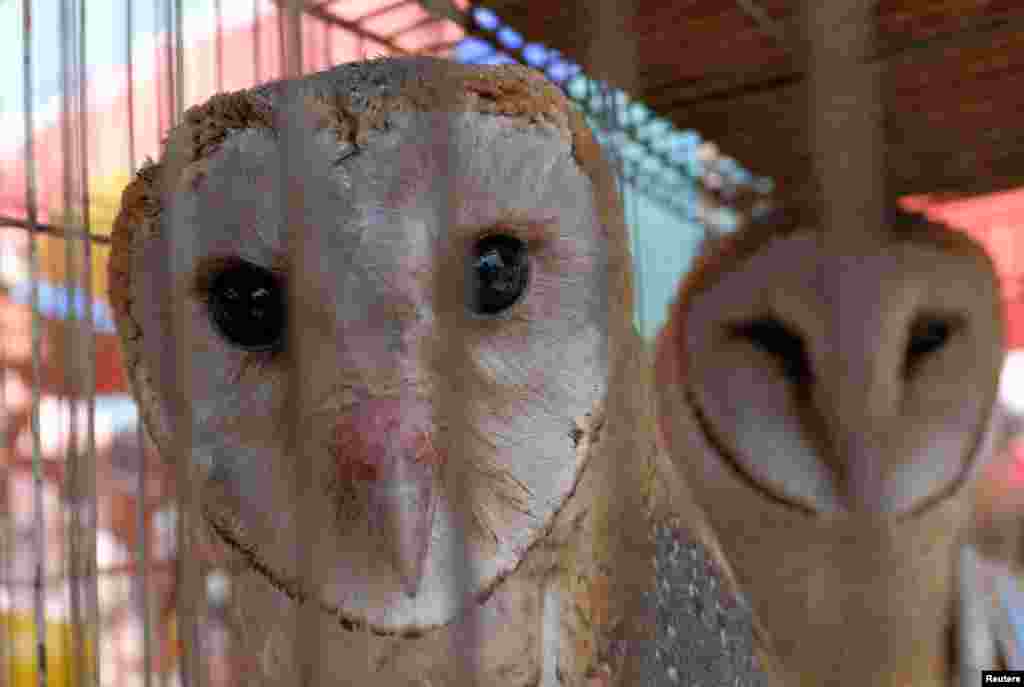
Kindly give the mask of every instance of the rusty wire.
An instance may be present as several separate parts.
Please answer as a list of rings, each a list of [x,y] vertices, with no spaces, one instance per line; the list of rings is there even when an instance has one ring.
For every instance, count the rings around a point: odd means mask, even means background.
[[[12,574],[13,530],[10,503],[10,468],[4,465],[0,470],[0,590],[10,595],[10,582]],[[14,377],[8,375],[8,343],[5,336],[0,341],[0,455],[5,455],[9,460],[13,443],[11,411],[7,396],[8,381]],[[13,660],[13,648],[14,635],[11,623],[3,623],[2,634],[0,638],[0,666],[9,666]],[[7,246],[0,242],[0,264],[5,264],[8,259]]]
[[[279,46],[285,78],[292,80],[285,92],[279,129],[281,148],[280,196],[283,206],[282,222],[287,229],[292,280],[289,292],[290,373],[289,390],[291,414],[288,445],[296,459],[293,501],[297,507],[298,536],[293,554],[304,597],[299,598],[295,620],[293,652],[296,667],[290,678],[299,687],[319,687],[325,684],[321,609],[322,583],[317,564],[317,547],[320,538],[314,500],[306,496],[314,487],[316,479],[315,447],[302,429],[313,405],[307,380],[317,373],[312,363],[318,356],[307,354],[310,344],[306,335],[316,295],[311,280],[298,277],[306,274],[315,254],[316,211],[321,211],[328,197],[323,183],[327,172],[320,153],[311,145],[311,132],[304,113],[300,78],[303,72],[301,23],[301,8],[296,0],[279,5],[278,22]]]
[[[136,478],[136,552],[134,573],[136,610],[142,627],[142,681],[143,687],[151,687],[153,671],[153,634],[151,624],[148,546],[147,537],[147,485],[149,470],[145,431],[140,412],[137,416],[136,436],[138,463]],[[137,165],[135,133],[135,109],[134,94],[135,88],[134,53],[132,42],[134,25],[133,0],[124,0],[125,23],[124,44],[127,75],[128,157],[130,175],[134,178],[138,170]]]
[[[88,216],[87,147],[84,127],[86,79],[85,68],[84,6],[65,0],[60,9],[62,100],[61,120],[64,206],[65,288],[70,337],[65,339],[65,377],[69,426],[65,460],[67,472],[65,503],[69,511],[68,574],[73,664],[76,675],[86,676],[86,684],[98,684],[100,678],[98,662],[87,665],[87,646],[97,646],[99,612],[95,573],[95,537],[88,535],[96,529],[94,363],[91,270],[91,244],[87,239]],[[78,438],[79,408],[84,394],[87,412],[85,456],[80,454]],[[86,316],[78,326],[78,264],[82,262]]]
[[[45,531],[39,414],[41,382],[41,318],[39,312],[38,276],[39,272],[36,235],[37,209],[36,175],[34,145],[34,114],[31,47],[32,25],[31,2],[23,4],[23,65],[25,124],[26,214],[29,227],[29,244],[28,263],[31,282],[32,330],[32,368],[33,382],[31,413],[35,540],[36,565],[35,569],[34,620],[36,655],[37,683],[39,687],[47,687],[47,662],[45,605],[46,599],[44,582],[46,558],[46,536]]]
[[[176,617],[182,652],[179,668],[183,687],[203,687],[206,683],[201,626],[205,605],[204,583],[199,559],[201,522],[198,480],[192,450],[192,408],[190,386],[192,333],[187,310],[187,286],[174,278],[188,265],[195,248],[188,232],[179,230],[175,200],[175,189],[166,181],[162,192],[167,210],[164,228],[168,233],[166,263],[168,267],[164,292],[170,298],[174,325],[172,329],[174,342],[173,373],[169,378],[177,380],[171,414],[175,421],[174,443],[177,491],[176,527],[178,572],[176,578]],[[184,85],[182,13],[181,0],[165,0],[165,83],[172,128],[181,122],[184,105]],[[182,152],[169,150],[169,156]]]

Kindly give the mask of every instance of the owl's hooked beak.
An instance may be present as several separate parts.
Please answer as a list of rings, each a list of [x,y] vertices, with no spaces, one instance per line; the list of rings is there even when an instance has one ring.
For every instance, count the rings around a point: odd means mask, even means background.
[[[395,464],[395,473],[391,478],[368,484],[368,500],[371,525],[382,534],[393,565],[401,580],[404,591],[410,597],[415,597],[418,592],[430,543],[437,497],[435,467],[399,458]]]
[[[330,449],[341,480],[358,486],[366,495],[366,516],[372,532],[380,536],[382,543],[407,595],[413,598],[418,592],[430,544],[439,490],[440,469],[445,457],[435,448],[432,438],[430,408],[419,399],[368,399],[358,404],[337,423]]]

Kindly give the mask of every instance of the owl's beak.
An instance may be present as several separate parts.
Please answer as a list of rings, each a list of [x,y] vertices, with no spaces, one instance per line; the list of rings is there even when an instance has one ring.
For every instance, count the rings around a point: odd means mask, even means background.
[[[440,472],[445,461],[444,451],[434,447],[431,407],[415,397],[367,399],[340,418],[335,427],[329,450],[337,461],[338,475],[343,481],[361,483],[367,498],[367,515],[371,531],[382,544],[380,553],[387,557],[398,576],[406,594],[412,598],[418,593],[430,545],[438,496]]]
[[[437,498],[435,466],[421,464],[408,460],[400,459],[395,462],[395,472],[392,477],[369,484],[368,500],[372,522],[378,527],[405,592],[410,597],[414,597],[418,592],[430,543]]]

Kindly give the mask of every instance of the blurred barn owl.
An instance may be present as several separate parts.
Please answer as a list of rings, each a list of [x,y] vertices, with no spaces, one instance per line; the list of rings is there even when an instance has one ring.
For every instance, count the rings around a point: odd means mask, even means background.
[[[656,568],[671,572],[683,564],[671,539],[691,523],[682,475],[656,455],[645,350],[632,325],[631,263],[615,181],[582,117],[553,85],[526,68],[465,66],[432,59],[412,58],[352,63],[302,79],[219,96],[191,109],[170,135],[161,161],[145,167],[124,193],[110,266],[111,297],[133,387],[149,429],[165,458],[174,459],[182,435],[201,475],[204,519],[249,567],[233,585],[240,641],[268,684],[293,684],[295,599],[307,596],[296,584],[295,540],[313,537],[329,684],[453,685],[452,641],[473,641],[481,685],[676,684],[684,669],[631,655],[652,626],[646,614]],[[300,457],[290,446],[288,429],[295,415],[288,382],[300,339],[308,412],[296,419],[316,486],[300,498],[318,517],[318,531],[300,531],[295,472]],[[285,181],[301,191],[299,222],[290,224],[281,197]],[[312,259],[290,268],[290,243],[301,229]],[[466,586],[452,585],[460,575],[458,532],[463,532],[470,562]],[[175,314],[185,322],[186,362],[177,372]],[[288,290],[300,284],[305,295],[303,317],[291,317]],[[654,561],[656,532],[668,533],[658,548],[665,560]],[[459,494],[450,474],[464,474]],[[630,670],[659,672],[650,681]]]
[[[759,651],[782,685],[954,685],[957,665],[958,564],[971,512],[969,483],[991,450],[993,408],[1003,356],[1003,318],[997,281],[988,255],[965,235],[908,214],[894,213],[882,231],[868,231],[839,255],[824,231],[778,215],[711,243],[682,285],[656,347],[658,437],[685,474],[741,590],[750,599],[761,634]]]

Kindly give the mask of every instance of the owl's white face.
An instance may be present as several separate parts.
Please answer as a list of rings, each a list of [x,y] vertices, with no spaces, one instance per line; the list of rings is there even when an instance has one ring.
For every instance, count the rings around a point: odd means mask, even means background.
[[[574,424],[605,397],[607,372],[601,234],[589,180],[576,164],[567,138],[552,126],[474,112],[447,114],[404,111],[388,114],[388,127],[373,131],[357,151],[323,129],[315,144],[333,164],[311,237],[318,259],[291,274],[279,190],[282,151],[276,138],[257,128],[233,132],[215,152],[183,172],[159,237],[136,238],[132,315],[146,334],[141,353],[166,408],[174,385],[159,361],[173,355],[169,313],[151,305],[163,302],[155,276],[170,239],[178,259],[173,278],[191,289],[188,304],[193,458],[205,467],[269,569],[284,578],[294,575],[293,544],[300,535],[294,498],[296,460],[310,460],[320,488],[306,496],[322,516],[321,551],[324,602],[382,631],[410,631],[448,622],[463,604],[513,570],[570,495],[583,467]],[[475,587],[453,594],[454,519],[445,485],[444,422],[438,418],[437,397],[447,378],[438,361],[439,294],[453,278],[438,267],[437,255],[455,255],[467,270],[469,286],[453,316],[466,336],[463,381],[469,388],[471,508],[479,526],[470,538]],[[287,284],[306,279],[317,301],[303,326],[304,348],[315,356],[306,396],[315,400],[300,429],[314,455],[298,457],[289,451]],[[438,155],[438,124],[451,135],[446,154]],[[450,209],[437,201],[454,189]],[[163,421],[173,435],[173,421],[164,410]]]
[[[686,302],[682,337],[673,342],[685,360],[686,385],[703,433],[743,478],[772,499],[812,514],[833,514],[852,511],[898,514],[913,510],[957,484],[971,466],[994,400],[995,384],[1003,354],[998,288],[991,268],[976,251],[951,250],[939,240],[899,239],[897,234],[861,241],[854,250],[836,255],[821,232],[806,230],[773,237],[734,267],[712,276]]]

